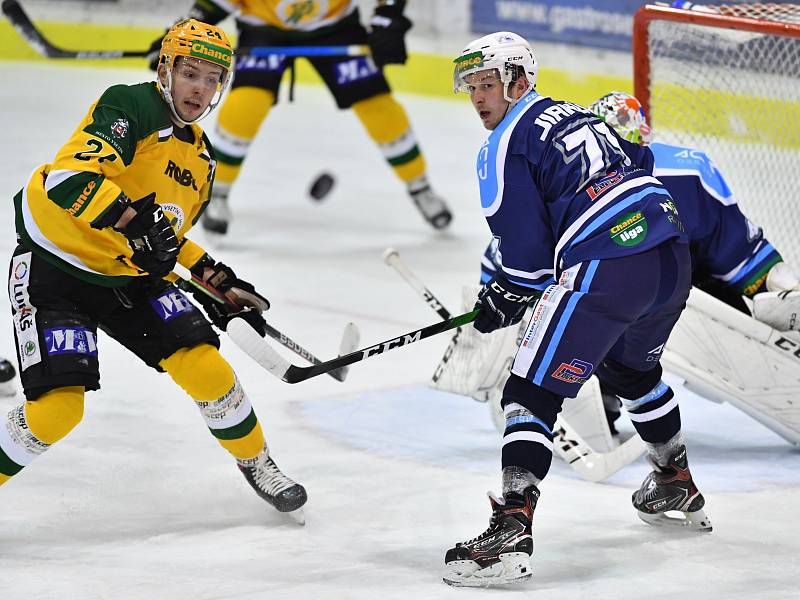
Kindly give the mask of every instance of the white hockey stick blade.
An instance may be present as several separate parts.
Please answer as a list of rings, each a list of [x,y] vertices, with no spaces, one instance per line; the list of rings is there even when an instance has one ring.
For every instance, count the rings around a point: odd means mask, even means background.
[[[356,324],[352,322],[348,322],[345,327],[339,349],[338,356],[343,356],[355,351],[358,347],[360,343],[360,331]],[[340,369],[341,381],[344,381],[349,371],[349,366],[345,366]]]
[[[704,397],[717,401],[729,402],[791,443],[800,445],[800,403],[796,402],[800,394],[800,338],[796,332],[780,332],[728,306],[700,290],[693,289],[681,318],[673,330],[662,358],[664,367],[684,379],[686,387]]]
[[[243,351],[263,368],[281,380],[292,364],[282,357],[243,319],[236,317],[228,323],[226,332],[231,340]]]
[[[638,435],[634,435],[612,451],[604,453],[595,452],[577,433],[565,420],[558,418],[554,430],[555,436],[553,442],[554,454],[566,461],[575,472],[588,481],[597,482],[604,480],[639,458],[647,448]]]

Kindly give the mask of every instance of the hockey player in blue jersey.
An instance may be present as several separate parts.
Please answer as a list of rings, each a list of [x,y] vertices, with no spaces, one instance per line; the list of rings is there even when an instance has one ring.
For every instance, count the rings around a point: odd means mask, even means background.
[[[651,132],[640,103],[635,97],[623,92],[611,92],[590,105],[589,110],[602,119],[627,141],[648,146],[653,153],[655,162],[653,172],[672,197],[690,240],[694,285],[744,312],[750,313],[741,297],[752,298],[755,294],[766,291],[775,292],[797,289],[798,279],[757,225],[751,222],[741,211],[723,176],[705,153],[697,149],[651,142]],[[494,241],[487,248],[482,262],[481,282],[485,283],[494,275],[501,261],[497,251],[497,245]]]
[[[749,315],[750,311],[742,297],[752,298],[758,293],[800,290],[798,278],[758,227],[742,213],[723,176],[708,156],[698,149],[651,142],[652,134],[641,105],[635,97],[623,92],[611,92],[590,105],[589,110],[599,117],[624,139],[635,144],[648,145],[654,156],[653,174],[661,181],[673,199],[689,239],[692,259],[693,285]],[[486,249],[481,264],[481,280],[484,284],[493,277],[503,261],[494,239]],[[602,364],[597,371],[612,432],[616,433],[612,422],[619,416],[619,403],[605,384],[604,370]],[[793,309],[792,302],[776,299],[769,324],[780,328],[779,323],[789,323]]]
[[[553,427],[564,398],[573,397],[603,359],[610,367],[611,388],[621,396],[640,436],[647,443],[653,469],[631,500],[643,520],[656,524],[678,524],[707,532],[711,527],[702,509],[704,501],[691,477],[681,436],[679,409],[672,390],[661,381],[660,352],[684,306],[692,282],[688,240],[669,193],[652,174],[653,156],[649,150],[621,139],[587,109],[538,94],[535,87],[538,66],[528,43],[515,33],[500,32],[472,41],[455,61],[454,86],[457,91],[465,91],[490,135],[478,153],[477,170],[483,211],[503,258],[502,267],[478,295],[475,329],[484,333],[518,323],[532,299],[540,297],[504,388],[502,402],[506,419],[502,450],[503,498],[492,498],[492,517],[487,531],[446,551],[444,581],[454,586],[482,586],[517,582],[531,577],[532,515],[552,459]],[[683,511],[683,520],[668,520],[666,511]]]

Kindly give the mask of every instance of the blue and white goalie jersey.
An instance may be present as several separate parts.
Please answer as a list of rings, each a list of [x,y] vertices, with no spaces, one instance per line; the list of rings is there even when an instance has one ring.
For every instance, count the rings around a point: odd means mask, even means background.
[[[696,278],[712,277],[737,290],[741,295],[752,296],[761,288],[771,267],[782,260],[781,255],[763,235],[761,228],[750,221],[741,211],[723,176],[705,153],[695,149],[653,142],[650,147],[655,159],[654,175],[663,183],[674,199],[690,240],[693,266]]]
[[[620,138],[598,118],[582,107],[530,92],[514,106],[491,134],[478,153],[477,169],[483,211],[493,235],[498,241],[505,275],[514,283],[542,290],[551,285],[563,270],[588,259],[605,259],[640,253],[673,238],[688,240],[670,195],[652,174],[653,156],[649,149],[628,143]]]

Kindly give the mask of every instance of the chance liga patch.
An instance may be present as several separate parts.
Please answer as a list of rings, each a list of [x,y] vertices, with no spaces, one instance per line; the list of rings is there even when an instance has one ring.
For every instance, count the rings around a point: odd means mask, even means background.
[[[641,211],[625,214],[609,231],[612,241],[618,245],[627,247],[634,246],[642,242],[646,237],[648,229],[647,221]]]

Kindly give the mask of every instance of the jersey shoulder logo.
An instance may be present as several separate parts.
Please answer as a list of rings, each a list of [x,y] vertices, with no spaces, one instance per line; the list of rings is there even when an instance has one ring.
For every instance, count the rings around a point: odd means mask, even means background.
[[[120,118],[113,122],[111,126],[111,132],[115,138],[124,138],[128,132],[129,126],[128,120],[124,118]]]

